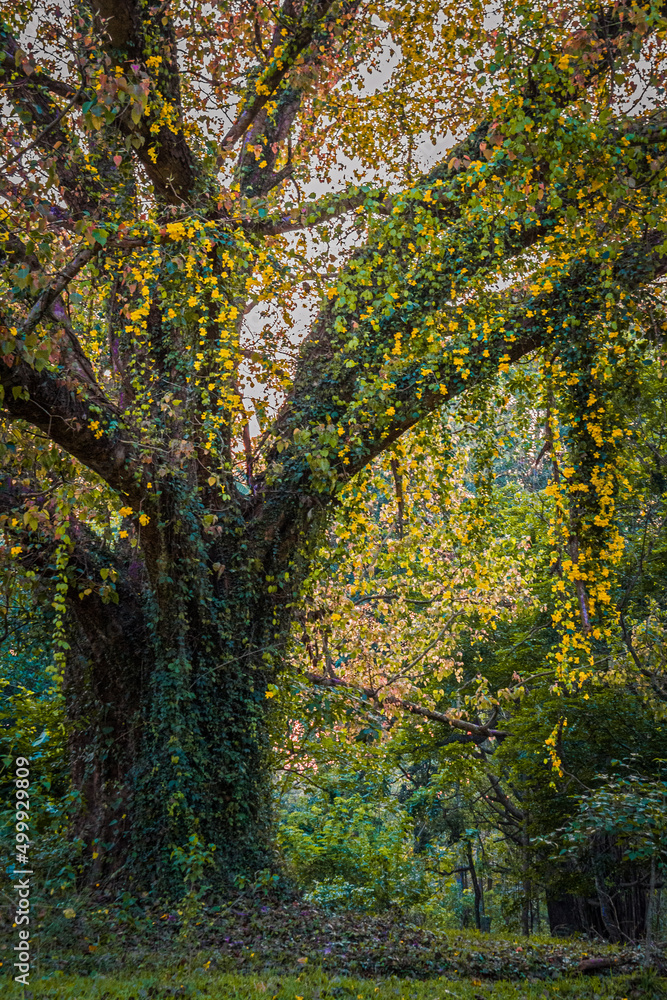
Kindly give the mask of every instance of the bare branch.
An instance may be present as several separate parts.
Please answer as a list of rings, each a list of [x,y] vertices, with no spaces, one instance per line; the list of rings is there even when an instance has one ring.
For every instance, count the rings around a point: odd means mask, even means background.
[[[518,822],[523,822],[525,819],[525,813],[513,804],[503,790],[498,778],[492,774],[488,772],[487,777],[493,789],[498,801],[500,802],[505,810],[512,818]]]
[[[82,87],[74,96],[66,107],[59,111],[51,123],[47,125],[29,145],[2,164],[0,164],[0,170],[6,170],[17,162],[30,151],[38,146],[42,145],[47,135],[55,128],[59,125],[69,111],[73,108],[75,104],[79,103],[85,91]]]
[[[441,723],[485,739],[489,737],[493,737],[501,740],[512,735],[508,732],[491,728],[487,725],[473,723],[465,720],[432,710],[427,709],[423,707],[399,698],[389,697],[384,699],[384,704],[392,704],[402,708],[409,713]]]

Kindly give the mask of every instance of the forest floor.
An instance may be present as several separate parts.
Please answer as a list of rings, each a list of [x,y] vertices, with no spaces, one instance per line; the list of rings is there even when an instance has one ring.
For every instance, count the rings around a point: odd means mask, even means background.
[[[237,900],[232,906],[208,906],[187,921],[182,910],[144,905],[126,897],[124,904],[80,899],[75,907],[40,910],[29,988],[13,983],[3,997],[45,1000],[164,1000],[173,996],[224,1000],[451,1000],[667,1000],[667,977],[641,973],[642,949],[572,938],[532,937],[429,929],[397,912],[375,916],[348,912],[331,914],[293,897],[281,900]],[[12,930],[1,920],[0,964],[10,980]],[[595,961],[608,964],[608,969],[591,968]]]

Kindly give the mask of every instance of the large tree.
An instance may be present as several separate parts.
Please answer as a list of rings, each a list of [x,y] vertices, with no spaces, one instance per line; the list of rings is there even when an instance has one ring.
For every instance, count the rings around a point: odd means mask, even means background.
[[[605,562],[613,562],[614,455],[624,420],[609,381],[630,382],[641,332],[649,321],[660,337],[663,326],[658,280],[667,268],[662,248],[667,140],[662,109],[665,22],[658,4],[501,5],[395,2],[194,3],[91,0],[73,5],[71,17],[50,4],[3,5],[1,80],[5,99],[2,240],[3,313],[0,334],[4,472],[0,502],[6,587],[23,585],[52,604],[56,657],[71,727],[71,773],[83,799],[77,829],[89,853],[91,879],[120,867],[170,880],[169,857],[194,835],[216,844],[220,874],[256,865],[269,839],[266,691],[275,674],[312,548],[341,486],[430,412],[534,355],[545,374],[556,505],[553,525],[563,595],[564,661],[587,656],[596,615],[606,599]],[[439,163],[424,156],[424,141],[446,139],[458,142]],[[556,417],[569,436],[553,437]]]

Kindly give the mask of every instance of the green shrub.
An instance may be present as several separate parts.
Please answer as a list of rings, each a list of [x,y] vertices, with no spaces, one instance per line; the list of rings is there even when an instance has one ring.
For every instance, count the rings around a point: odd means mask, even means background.
[[[365,797],[359,793],[343,794],[321,792],[300,802],[283,816],[279,829],[279,842],[289,869],[312,902],[330,907],[377,911],[393,906],[408,907],[428,898],[435,889],[426,867],[426,856],[414,854],[412,820],[395,800],[376,795]]]

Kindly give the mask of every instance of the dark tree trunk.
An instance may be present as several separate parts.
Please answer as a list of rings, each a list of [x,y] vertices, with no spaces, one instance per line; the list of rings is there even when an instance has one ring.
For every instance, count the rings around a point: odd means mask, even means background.
[[[82,838],[89,863],[84,878],[94,883],[121,871],[143,885],[158,884],[170,893],[181,891],[183,873],[210,844],[215,845],[212,864],[206,864],[206,882],[229,883],[237,872],[252,873],[267,864],[270,848],[269,770],[266,689],[289,631],[288,600],[299,573],[292,543],[281,534],[279,546],[266,545],[267,532],[260,532],[261,545],[252,543],[239,516],[218,517],[218,531],[202,532],[200,511],[196,519],[186,497],[180,508],[171,509],[168,530],[161,529],[145,540],[144,560],[124,567],[117,603],[104,604],[94,593],[81,600],[73,586],[70,598],[72,629],[64,690],[71,724],[70,751],[74,783],[83,798],[75,832]],[[126,583],[134,575],[135,589]]]
[[[522,932],[525,937],[529,937],[531,932],[531,917],[532,885],[530,877],[530,868],[529,847],[530,843],[529,822],[529,815],[525,811],[523,821],[523,826],[521,835],[522,841],[522,870],[523,868],[522,889],[521,922]]]
[[[588,883],[591,889],[590,895],[562,892],[557,895],[547,890],[547,908],[551,934],[584,933],[597,935],[618,943],[643,940],[646,930],[650,875],[646,867],[628,859],[622,846],[609,837],[598,837],[593,840],[590,861],[582,860],[577,871],[571,872],[582,886]]]
[[[243,633],[237,627],[223,643],[213,629],[200,635],[194,656],[184,643],[159,650],[150,634],[133,656],[113,658],[114,648],[104,660],[92,662],[79,648],[69,662],[66,692],[72,722],[71,751],[73,780],[83,797],[75,832],[84,840],[91,863],[86,877],[96,881],[123,867],[142,880],[177,881],[170,858],[175,848],[185,849],[194,833],[203,844],[215,843],[218,870],[231,874],[264,866],[267,858],[269,815],[268,804],[265,682],[258,664],[251,664]],[[113,669],[103,671],[110,660]]]
[[[650,878],[647,867],[629,859],[623,845],[608,835],[594,838],[592,845],[594,881],[602,919],[607,936],[614,942],[633,942],[643,939],[645,934]]]
[[[472,845],[471,841],[467,841],[467,858],[474,894],[474,909],[475,925],[478,930],[482,929],[483,900],[482,890],[475,866]]]
[[[546,901],[550,932],[554,936],[568,936],[578,933],[584,934],[595,933],[603,936],[604,928],[601,920],[599,907],[596,900],[590,901],[582,897],[571,894],[566,894],[555,896],[547,890]]]
[[[128,616],[103,604],[99,598],[89,598],[80,604],[75,625],[69,634],[71,649],[67,658],[64,687],[67,716],[70,724],[69,747],[72,781],[81,798],[73,832],[83,843],[91,861],[87,875],[96,881],[127,863],[134,820],[136,764],[141,755],[143,738],[143,708],[151,667],[150,640],[143,617]]]

